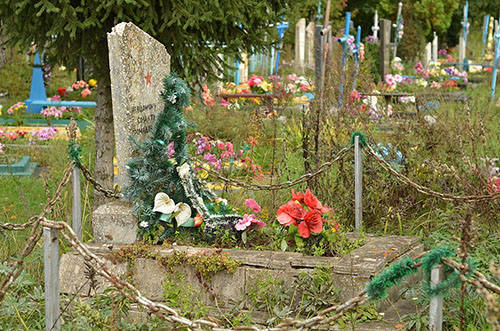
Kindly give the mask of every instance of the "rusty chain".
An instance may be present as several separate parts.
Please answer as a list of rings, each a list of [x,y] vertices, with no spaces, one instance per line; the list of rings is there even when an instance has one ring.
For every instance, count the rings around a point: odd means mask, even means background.
[[[82,172],[82,173],[86,180],[92,184],[95,190],[101,193],[106,197],[109,198],[121,198],[122,196],[121,192],[118,191],[118,188],[111,190],[109,189],[105,189],[92,175],[89,169],[85,167],[85,165],[84,164],[80,162],[78,166]]]
[[[324,163],[319,166],[313,171],[309,173],[304,174],[295,180],[291,181],[284,182],[277,184],[251,184],[240,181],[230,178],[225,177],[215,170],[203,168],[210,175],[217,179],[221,180],[226,183],[232,186],[239,187],[251,190],[279,190],[292,187],[299,184],[307,181],[322,173],[327,170],[336,162],[343,158],[349,150],[353,148],[353,146],[347,146],[340,150],[332,160]],[[192,161],[199,162],[199,160],[191,158]]]
[[[378,156],[369,144],[367,144],[366,149],[369,155],[373,156],[378,163],[387,171],[393,175],[397,180],[404,184],[412,187],[419,192],[426,195],[435,197],[443,200],[450,201],[458,201],[471,203],[484,201],[498,199],[500,198],[500,192],[492,194],[486,195],[474,195],[468,196],[454,195],[447,193],[443,193],[435,191],[427,187],[418,184],[414,182],[406,176],[400,173],[393,168],[387,161],[382,158]]]

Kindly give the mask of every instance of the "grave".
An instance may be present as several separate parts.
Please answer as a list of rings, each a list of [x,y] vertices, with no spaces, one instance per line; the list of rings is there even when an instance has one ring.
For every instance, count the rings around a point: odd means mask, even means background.
[[[140,142],[150,133],[155,122],[156,114],[164,107],[160,95],[163,88],[163,80],[170,71],[170,57],[163,45],[132,23],[120,23],[114,27],[112,32],[108,34],[108,39],[111,85],[117,165],[118,171],[118,185],[122,188],[128,185],[127,163],[134,157],[134,149],[128,137],[133,136]],[[132,212],[131,203],[127,201],[116,201],[100,206],[94,211],[92,224],[95,239],[102,242],[125,243],[133,243],[137,237],[137,221]]]
[[[161,302],[164,298],[162,289],[169,276],[174,273],[181,287],[188,287],[198,293],[198,298],[205,304],[231,309],[238,303],[240,308],[249,309],[253,308],[248,296],[249,291],[256,285],[257,280],[267,279],[285,282],[286,286],[291,285],[301,273],[311,273],[317,267],[325,267],[330,269],[333,282],[339,291],[338,300],[343,301],[349,300],[365,287],[366,283],[389,264],[407,257],[414,258],[424,250],[417,237],[388,236],[378,237],[367,235],[362,246],[341,257],[314,257],[292,252],[242,250],[236,249],[222,249],[182,246],[175,246],[170,248],[159,246],[150,246],[150,251],[162,257],[170,256],[176,253],[183,252],[193,256],[217,252],[228,255],[242,264],[233,272],[219,271],[211,275],[210,279],[205,279],[198,274],[192,266],[185,264],[176,266],[170,271],[157,259],[138,257],[132,263],[115,259],[124,245],[89,244],[90,251],[105,258],[106,266],[120,277],[130,277],[139,291],[152,300]],[[75,252],[61,256],[60,276],[62,293],[85,295],[100,293],[111,285],[100,276],[96,277],[97,286],[91,290],[85,274],[84,259]],[[388,300],[379,302],[379,309],[383,310],[399,299],[401,286],[392,287]]]
[[[164,301],[163,290],[167,277],[173,273],[180,289],[189,288],[199,293],[199,299],[207,304],[223,307],[234,307],[234,303],[243,303],[238,307],[252,308],[247,295],[260,279],[274,279],[291,285],[302,273],[311,273],[318,267],[328,268],[334,283],[339,292],[338,301],[345,301],[356,295],[372,277],[391,263],[409,256],[413,258],[424,250],[417,237],[390,236],[380,237],[366,235],[360,247],[343,256],[329,257],[313,257],[294,252],[264,251],[178,246],[167,247],[159,246],[147,246],[147,250],[155,253],[145,256],[167,258],[183,252],[192,256],[211,254],[227,254],[242,264],[232,272],[218,271],[210,275],[210,279],[201,277],[195,266],[176,262],[172,269],[166,269],[162,259],[142,257],[138,254],[117,254],[120,250],[137,240],[137,220],[128,201],[116,201],[102,206],[94,212],[92,225],[96,242],[88,244],[90,251],[106,259],[108,269],[121,277],[130,277],[137,288],[146,296],[155,301]],[[169,57],[163,46],[131,23],[121,23],[108,35],[110,54],[112,92],[118,166],[122,167],[120,183],[127,186],[125,163],[134,156],[131,146],[126,140],[130,134],[143,140],[154,123],[156,113],[163,105],[159,96],[163,78],[168,73]],[[103,291],[111,285],[98,276],[96,286],[89,288],[84,259],[74,253],[62,254],[60,265],[61,292],[74,295],[87,296]],[[397,300],[399,289],[394,287],[390,295],[390,300]],[[131,260],[121,261],[117,256],[129,256]],[[390,304],[383,301],[378,307],[384,309]],[[358,234],[345,234],[355,238]]]
[[[37,167],[37,162],[31,162],[29,156],[23,156],[18,162],[11,164],[0,164],[0,176],[32,176],[35,171]]]
[[[303,73],[305,64],[306,38],[306,22],[305,18],[301,18],[296,25],[295,30],[295,67],[298,72]]]

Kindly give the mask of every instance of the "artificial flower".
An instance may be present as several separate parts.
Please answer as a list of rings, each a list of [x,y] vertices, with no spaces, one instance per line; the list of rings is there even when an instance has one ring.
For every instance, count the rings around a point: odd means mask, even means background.
[[[173,158],[174,154],[175,155],[174,143],[173,141],[169,143],[167,152],[167,156],[169,159]]]
[[[320,214],[324,214],[330,211],[332,209],[331,208],[327,206],[323,206],[321,202],[317,199],[309,189],[307,189],[304,195],[304,202],[310,210],[314,210]]]
[[[181,167],[177,167],[177,171],[179,175],[180,178],[184,180],[185,179],[186,179],[190,171],[190,167],[188,163],[186,161]]]
[[[91,87],[95,87],[97,85],[97,81],[94,79],[90,79],[88,82],[88,83]]]
[[[144,228],[148,227],[148,223],[147,221],[144,221],[140,222],[139,226],[143,228]]]
[[[85,98],[92,93],[90,90],[91,89],[85,88],[86,89],[82,90],[81,95],[84,99]]]
[[[323,223],[322,218],[320,213],[315,210],[310,210],[305,216],[303,221],[298,225],[298,232],[300,236],[304,238],[308,238],[311,232],[316,233],[320,233],[323,228]]]
[[[257,219],[256,218],[254,214],[245,214],[242,219],[241,218],[235,226],[235,229],[239,231],[243,231],[245,230],[253,224],[257,224],[257,225],[262,227],[267,225],[265,223]]]
[[[297,221],[304,219],[306,212],[300,203],[293,201],[289,201],[288,203],[280,207],[277,212],[277,217],[280,224],[285,225],[291,225],[289,224],[297,225]]]
[[[262,209],[260,205],[253,199],[246,199],[245,201],[245,205],[254,212],[257,213],[259,213]]]
[[[200,227],[203,222],[203,218],[199,214],[194,217],[194,223],[195,227]]]
[[[293,188],[291,189],[292,199],[294,201],[296,201],[300,203],[304,203],[304,194],[300,192],[296,193],[295,192]]]
[[[157,194],[156,193],[153,211],[155,212],[159,212],[163,214],[171,214],[176,208],[175,202],[165,193],[161,192]]]
[[[185,203],[178,203],[175,207],[174,212],[178,214],[175,217],[175,218],[177,222],[177,226],[179,226],[185,223],[190,219],[191,215],[191,209],[189,205]]]

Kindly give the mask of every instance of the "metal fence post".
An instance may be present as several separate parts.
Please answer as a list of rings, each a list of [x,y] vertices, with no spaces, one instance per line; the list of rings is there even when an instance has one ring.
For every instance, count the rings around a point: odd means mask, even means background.
[[[81,193],[80,168],[76,166],[73,169],[73,190],[72,213],[72,227],[76,234],[79,240],[82,240],[82,224],[81,201]]]
[[[60,309],[59,294],[60,290],[59,283],[59,246],[57,229],[44,227],[43,230],[44,242],[43,246],[44,252],[44,269],[45,291],[45,311],[46,331],[60,331]]]
[[[440,296],[434,296],[430,301],[429,331],[442,331],[443,313],[443,298]],[[437,284],[441,282],[443,277],[443,269],[441,265],[440,265],[432,269],[431,274],[431,287],[433,287]]]
[[[355,172],[355,231],[360,232],[362,228],[362,152],[361,147],[359,141],[359,135],[354,136],[354,150]]]

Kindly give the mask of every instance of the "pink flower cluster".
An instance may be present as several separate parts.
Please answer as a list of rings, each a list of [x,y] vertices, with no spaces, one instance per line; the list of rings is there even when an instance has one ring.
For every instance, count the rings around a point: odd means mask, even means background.
[[[500,177],[491,177],[490,179],[489,177],[488,190],[489,192],[493,194],[496,193],[500,193]]]
[[[47,128],[43,128],[34,132],[32,135],[34,137],[41,141],[45,141],[50,139],[56,136],[58,130],[56,128],[48,127]]]
[[[421,76],[424,79],[428,79],[430,75],[429,71],[425,70],[425,69],[421,61],[419,60],[417,64],[414,67],[415,70],[417,74]]]
[[[90,89],[89,88],[89,84],[82,80],[81,80],[72,84],[72,88],[75,90],[77,90],[82,89],[81,94],[82,97],[84,98],[91,94],[92,93]]]
[[[19,102],[15,104],[8,108],[7,113],[7,114],[11,115],[15,112],[19,110],[23,110],[27,108],[24,103],[25,102]]]
[[[255,225],[262,227],[267,225],[262,221],[258,220],[255,215],[256,214],[245,214],[241,220],[235,225],[235,229],[239,231],[243,231],[250,227],[253,224],[257,224]],[[245,205],[255,213],[257,214],[262,210],[259,204],[253,199],[246,199],[245,201]]]
[[[57,107],[53,106],[43,109],[40,113],[45,117],[53,117],[58,118],[62,117],[62,111]]]
[[[214,141],[205,136],[202,136],[197,140],[193,142],[197,149],[196,154],[203,157],[203,163],[212,168],[216,168],[218,171],[222,169],[223,162],[228,162],[232,164],[236,161],[240,162],[242,166],[253,173],[255,177],[262,177],[262,168],[254,163],[252,159],[248,156],[245,156],[247,149],[241,149],[236,152],[232,143],[230,142]]]

